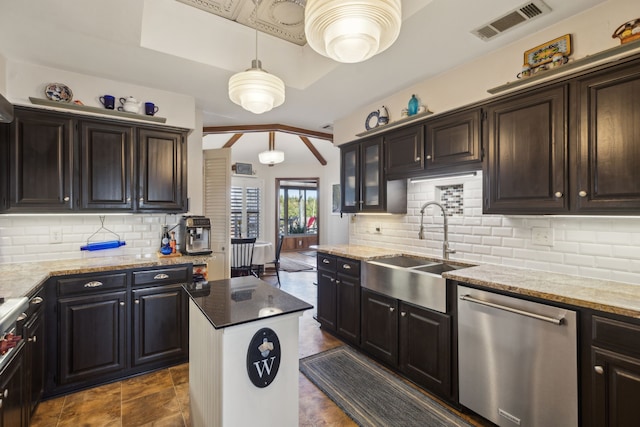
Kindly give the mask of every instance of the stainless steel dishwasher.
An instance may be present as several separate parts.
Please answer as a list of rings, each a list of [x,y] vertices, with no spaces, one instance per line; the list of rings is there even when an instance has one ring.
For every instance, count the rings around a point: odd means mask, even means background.
[[[576,312],[569,310],[532,302],[458,285],[459,400],[461,404],[500,426],[507,427],[517,426],[538,427],[560,426],[565,427],[578,426],[577,332]]]

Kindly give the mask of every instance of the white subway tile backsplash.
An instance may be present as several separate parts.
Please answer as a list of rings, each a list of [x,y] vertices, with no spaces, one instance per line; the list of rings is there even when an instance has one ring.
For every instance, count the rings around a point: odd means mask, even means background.
[[[119,236],[103,231],[95,234],[101,227],[100,216],[92,215],[30,216],[14,216],[0,217],[0,263],[34,262],[42,260],[74,259],[120,255],[143,255],[156,252],[160,245],[161,225],[165,223],[174,225],[180,220],[178,215],[111,215],[105,217],[104,227]],[[114,240],[118,237],[126,242],[126,246],[107,250],[95,251],[81,251],[80,247],[86,244],[89,238],[91,242],[110,240]],[[50,231],[52,227],[62,231],[62,243],[50,243]]]
[[[581,267],[584,266],[591,267],[595,265],[595,257],[586,255],[566,254],[564,259],[567,263]]]
[[[579,250],[580,254],[602,256],[606,257],[612,255],[612,247],[609,245],[592,244],[586,243],[581,243],[579,246]]]
[[[482,210],[482,178],[478,177],[463,180],[464,216],[450,217],[449,235],[452,246],[457,252],[451,258],[465,261],[533,268],[567,274],[600,277],[632,283],[640,284],[640,218],[580,217],[483,215]],[[350,241],[385,247],[388,242],[394,249],[432,256],[441,256],[442,231],[428,230],[428,242],[417,240],[420,217],[419,208],[425,202],[436,198],[435,186],[443,184],[425,182],[408,186],[409,211],[407,215],[384,217],[384,230],[403,230],[408,238],[398,240],[395,236],[401,235],[401,231],[395,231],[390,235],[367,235],[366,230],[374,222],[380,223],[382,219],[358,217],[358,224],[364,225],[362,230],[350,226]],[[531,231],[533,227],[550,228],[553,233],[552,246],[533,244]],[[441,217],[434,215],[425,215],[425,224],[441,223]]]

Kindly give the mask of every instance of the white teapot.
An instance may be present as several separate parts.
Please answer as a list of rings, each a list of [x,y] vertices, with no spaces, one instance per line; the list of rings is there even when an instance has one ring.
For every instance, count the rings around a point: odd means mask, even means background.
[[[141,105],[141,103],[137,101],[137,99],[131,96],[130,96],[126,98],[122,97],[118,99],[122,105],[118,107],[119,112],[120,111],[124,111],[132,113],[138,113]]]

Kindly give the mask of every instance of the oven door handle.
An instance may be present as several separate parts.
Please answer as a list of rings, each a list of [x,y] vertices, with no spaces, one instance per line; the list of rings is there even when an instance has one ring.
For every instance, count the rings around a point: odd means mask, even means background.
[[[534,313],[527,311],[490,302],[481,300],[474,298],[467,294],[460,296],[460,299],[466,301],[473,303],[482,305],[501,310],[533,318],[554,324],[559,325],[563,324],[564,320],[564,317],[559,318],[555,318]]]

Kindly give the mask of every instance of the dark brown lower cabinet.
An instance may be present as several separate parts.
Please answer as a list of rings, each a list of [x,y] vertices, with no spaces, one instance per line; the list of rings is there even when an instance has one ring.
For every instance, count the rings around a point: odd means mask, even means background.
[[[47,321],[45,336],[54,338],[46,341],[45,380],[43,397],[47,398],[184,362],[188,361],[188,317],[187,296],[181,285],[192,276],[192,265],[161,266],[145,269],[119,270],[52,278],[45,284],[44,291],[46,301],[45,313],[51,321]],[[33,394],[40,389],[34,382]]]
[[[593,408],[594,426],[629,427],[636,427],[640,421],[640,405],[638,400],[640,395],[640,359],[630,357],[604,350],[594,349],[592,355],[594,366],[594,404]]]
[[[370,291],[366,289],[362,289],[361,296],[362,305],[361,312],[362,317],[361,328],[361,346],[367,352],[380,360],[396,367],[398,363],[398,300]]]
[[[452,400],[452,337],[452,316],[440,313],[410,304],[366,289],[362,289],[362,325],[361,346],[367,353],[397,369],[410,380],[432,392]]]
[[[318,302],[317,319],[323,328],[334,333],[346,341],[356,345],[360,345],[360,261],[327,254],[319,253],[317,259],[318,270],[317,281]]]
[[[40,400],[44,390],[45,368],[45,333],[44,310],[42,299],[39,295],[31,299],[29,316],[25,323],[23,331],[23,338],[25,341],[25,393],[27,401],[27,417],[29,420]],[[32,312],[31,307],[37,307]]]
[[[432,391],[444,396],[450,397],[452,391],[451,376],[451,335],[452,319],[450,315],[439,313],[402,302],[400,302],[399,347],[399,363],[400,371],[416,383]]]
[[[0,427],[28,427],[27,414],[25,400],[24,375],[24,346],[20,345],[13,350],[14,353],[9,363],[4,367],[0,373]]]
[[[126,297],[124,291],[93,295],[63,298],[58,301],[60,328],[59,359],[60,371],[59,383],[64,384],[97,378],[120,371],[124,370],[126,366],[125,351]]]
[[[336,332],[344,339],[356,345],[360,343],[360,281],[359,277],[353,277],[338,273],[336,281],[336,292],[337,302],[336,306],[337,324],[337,328]]]
[[[133,364],[136,366],[159,361],[185,358],[188,352],[188,322],[187,297],[181,285],[162,286],[132,290],[134,312],[133,313]]]
[[[594,427],[629,427],[639,425],[640,411],[640,322],[635,319],[609,317],[599,313],[590,317],[590,322],[586,322],[587,339],[590,339],[590,366],[584,377],[585,386],[582,393],[589,393],[588,388],[589,383],[591,387],[590,399],[583,399],[583,404],[587,410],[582,412],[585,424]]]
[[[337,302],[335,278],[334,273],[318,268],[317,293],[317,319],[323,328],[335,332],[337,320]]]

